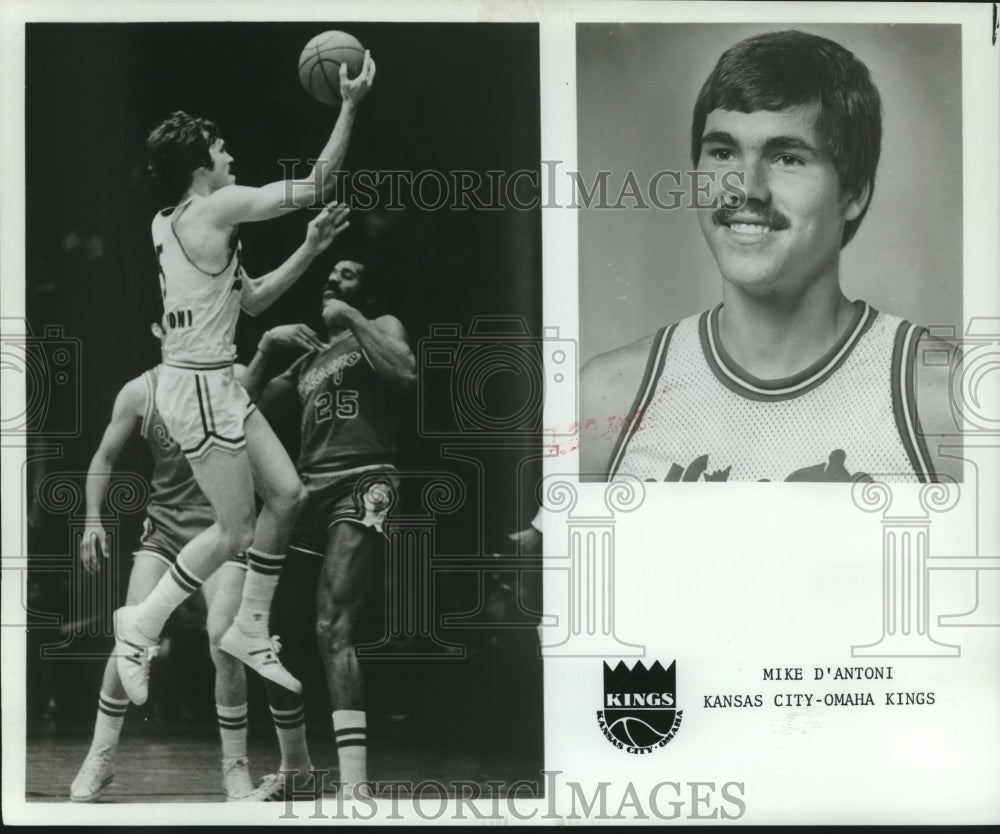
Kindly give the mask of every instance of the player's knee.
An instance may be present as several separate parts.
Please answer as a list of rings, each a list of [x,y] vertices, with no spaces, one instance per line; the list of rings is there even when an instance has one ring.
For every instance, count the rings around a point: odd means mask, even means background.
[[[220,525],[220,532],[221,546],[227,554],[234,554],[244,551],[252,544],[254,537],[254,524],[252,519],[226,525]]]
[[[309,494],[300,481],[296,480],[285,485],[267,501],[280,517],[288,519],[296,519],[305,506]]]
[[[297,515],[304,509],[308,498],[308,492],[304,485],[300,481],[296,481],[294,485],[288,491],[288,499],[289,505],[293,512]]]
[[[315,630],[317,639],[321,652],[337,652],[349,647],[353,646],[353,638],[352,619],[344,612],[329,611],[318,614]]]
[[[219,652],[219,643],[231,624],[231,620],[217,617],[209,617],[206,623],[206,627],[208,638],[210,652],[213,660],[217,666],[216,656]]]
[[[217,681],[222,683],[225,688],[245,685],[245,672],[242,662],[236,658],[221,650],[218,645],[218,639],[213,642],[210,638],[209,647],[210,657],[214,667]]]

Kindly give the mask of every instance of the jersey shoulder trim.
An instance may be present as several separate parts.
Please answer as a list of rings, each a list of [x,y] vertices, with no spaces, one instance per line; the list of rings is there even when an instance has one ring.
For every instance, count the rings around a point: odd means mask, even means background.
[[[628,443],[640,425],[644,413],[655,392],[657,383],[664,367],[671,338],[677,327],[677,323],[668,327],[662,327],[654,337],[644,372],[630,410],[624,422],[612,452],[608,475],[608,480],[613,480],[624,457]]]
[[[229,270],[239,253],[239,243],[238,238],[230,243],[230,255],[225,265],[217,272],[208,271],[199,266],[188,254],[176,230],[176,222],[180,216],[195,200],[195,196],[192,196],[175,210],[169,223],[171,231],[184,257],[193,268],[208,277],[215,278],[224,274]]]
[[[879,316],[879,312],[863,301],[854,301],[854,310],[849,324],[828,351],[810,366],[791,376],[772,380],[761,379],[748,373],[737,364],[726,351],[719,336],[719,316],[722,304],[702,314],[698,323],[699,337],[706,362],[719,382],[740,396],[757,401],[775,401],[798,397],[817,387],[838,370]]]
[[[914,471],[922,483],[937,481],[937,477],[930,463],[931,458],[919,420],[916,401],[915,380],[917,346],[920,339],[926,332],[925,328],[901,319],[895,334],[891,366],[891,389],[893,413],[900,438]]]

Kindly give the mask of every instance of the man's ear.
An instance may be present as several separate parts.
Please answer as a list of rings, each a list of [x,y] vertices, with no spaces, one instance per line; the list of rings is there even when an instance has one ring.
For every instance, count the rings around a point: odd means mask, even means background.
[[[857,195],[847,200],[844,207],[844,218],[845,222],[853,221],[862,215],[869,202],[871,194],[871,184],[869,181]]]

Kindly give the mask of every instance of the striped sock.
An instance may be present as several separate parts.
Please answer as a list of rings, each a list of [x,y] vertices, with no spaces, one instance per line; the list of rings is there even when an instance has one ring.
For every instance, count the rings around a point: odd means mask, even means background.
[[[167,620],[175,609],[192,594],[200,588],[204,581],[178,561],[161,578],[150,594],[138,606],[136,625],[141,634],[157,640]]]
[[[90,751],[95,752],[102,750],[113,750],[117,745],[127,709],[130,702],[128,698],[118,699],[109,696],[102,690],[99,695],[98,709],[95,724],[94,734]]]
[[[248,707],[245,703],[237,706],[227,706],[216,704],[217,717],[221,741],[223,759],[247,757],[247,749]]]
[[[248,565],[240,608],[234,620],[245,634],[253,636],[268,636],[269,609],[280,574],[285,556],[262,553],[252,548],[247,549]]]
[[[271,707],[271,713],[279,743],[281,754],[281,770],[289,770],[305,773],[311,770],[312,766],[306,741],[305,716],[305,703],[300,701],[299,705],[292,709],[278,709]]]
[[[334,733],[336,740],[340,773],[340,780],[351,785],[367,780],[366,759],[367,744],[366,727],[366,713],[361,710],[335,710],[332,714]]]

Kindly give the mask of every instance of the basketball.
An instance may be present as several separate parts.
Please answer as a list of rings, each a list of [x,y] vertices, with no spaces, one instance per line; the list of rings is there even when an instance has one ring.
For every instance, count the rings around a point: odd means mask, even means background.
[[[365,50],[359,41],[351,35],[343,31],[331,30],[317,35],[306,44],[301,53],[298,66],[300,80],[304,88],[314,100],[329,105],[335,105],[341,102],[339,73],[342,62],[347,64],[349,77],[355,78],[362,68]]]

